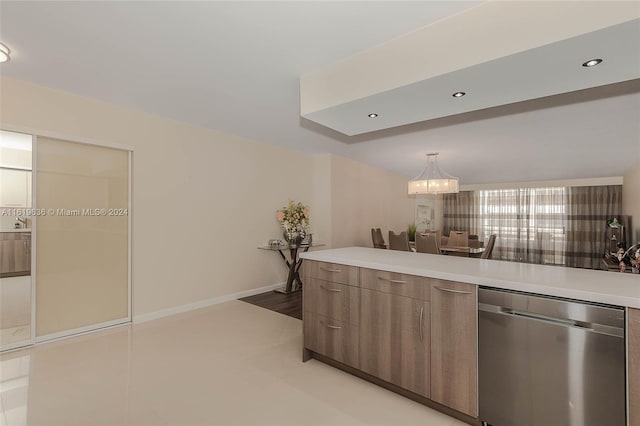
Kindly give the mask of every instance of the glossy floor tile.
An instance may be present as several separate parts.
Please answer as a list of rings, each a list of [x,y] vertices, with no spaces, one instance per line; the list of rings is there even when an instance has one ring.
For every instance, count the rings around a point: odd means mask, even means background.
[[[272,425],[414,425],[451,426],[463,423],[360,379],[314,360],[301,362],[302,326],[299,320],[239,301],[233,301],[211,307],[137,325],[129,325],[4,354],[0,358],[0,377],[1,425]]]
[[[20,276],[18,277],[8,277],[0,278],[0,348],[16,347],[19,342],[29,343],[31,336],[31,276]]]

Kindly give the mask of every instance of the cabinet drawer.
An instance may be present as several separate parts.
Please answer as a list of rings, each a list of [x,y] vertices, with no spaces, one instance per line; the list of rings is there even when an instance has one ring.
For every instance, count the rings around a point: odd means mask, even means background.
[[[354,367],[358,367],[358,328],[345,322],[329,319],[323,316],[308,312],[305,312],[304,325],[304,337],[305,347],[313,351],[331,358],[337,361]]]
[[[361,278],[361,287],[392,294],[419,299],[424,300],[430,300],[430,279],[425,277],[421,277],[410,275],[362,268],[360,272]]]
[[[304,310],[310,312],[324,316],[330,319],[347,322],[351,324],[358,324],[359,318],[359,288],[312,278],[305,283],[303,290],[303,296]]]
[[[308,266],[309,268],[309,274],[311,278],[315,278],[327,281],[355,286],[359,286],[359,268],[345,265],[314,261],[310,261]]]

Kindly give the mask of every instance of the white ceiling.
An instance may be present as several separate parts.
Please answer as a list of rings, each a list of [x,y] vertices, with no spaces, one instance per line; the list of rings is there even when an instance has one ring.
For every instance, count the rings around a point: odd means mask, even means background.
[[[564,93],[640,78],[640,18],[548,44],[460,69],[451,70],[439,75],[392,89],[379,92],[304,115],[304,117],[350,136],[437,118]],[[588,68],[581,65],[594,57],[607,59],[600,65]],[[462,89],[467,95],[456,99],[452,94]],[[328,80],[325,87],[330,90],[335,84],[334,80]],[[371,111],[379,115],[374,120],[368,117]],[[457,51],[458,56],[469,52]],[[435,57],[430,62],[437,62],[439,58]],[[404,65],[399,57],[397,63]],[[305,95],[304,86],[301,94]]]
[[[640,80],[442,118],[353,137],[345,136],[299,117],[299,76],[474,6],[480,2],[427,1],[391,2],[23,2],[1,1],[0,6],[0,40],[12,49],[12,60],[0,66],[1,74],[16,78],[293,149],[315,153],[332,152],[413,177],[422,170],[425,153],[439,150],[441,168],[460,177],[463,184],[596,177],[621,175],[640,160]]]

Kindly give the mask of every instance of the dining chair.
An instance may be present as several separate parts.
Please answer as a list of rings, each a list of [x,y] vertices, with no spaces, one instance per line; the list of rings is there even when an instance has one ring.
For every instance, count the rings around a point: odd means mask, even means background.
[[[389,231],[389,250],[407,251],[411,251],[409,243],[408,235],[406,231],[402,231],[399,235],[392,231]]]
[[[416,251],[420,253],[436,254],[440,254],[439,244],[436,232],[432,233],[424,234],[416,234]]]
[[[469,245],[468,231],[457,231],[451,230],[448,241],[447,246],[452,247],[468,247]]]
[[[440,242],[442,237],[442,231],[440,230],[426,230],[422,232],[421,235],[426,236],[432,234],[436,235],[438,242]]]
[[[480,257],[482,259],[490,259],[492,254],[496,239],[496,234],[492,234],[489,238],[485,247],[485,248]]]
[[[434,234],[438,243],[438,247],[441,247],[446,242],[447,238],[442,236],[442,231],[440,230],[426,230],[421,233],[421,235],[425,236],[429,235]]]
[[[387,248],[386,242],[385,242],[380,228],[371,228],[371,232],[373,245],[374,248],[385,249]]]

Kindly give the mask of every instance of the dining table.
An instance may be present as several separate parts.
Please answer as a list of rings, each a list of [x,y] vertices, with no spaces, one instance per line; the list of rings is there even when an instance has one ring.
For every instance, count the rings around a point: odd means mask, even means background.
[[[448,246],[448,236],[442,236],[440,240],[439,250],[441,254],[448,255],[459,255],[464,253],[468,253],[469,257],[480,257],[484,250],[484,242],[476,239],[468,239],[468,246]],[[414,241],[410,241],[410,247],[412,251],[416,251]]]
[[[440,250],[442,254],[450,254],[467,253],[471,257],[479,257],[482,253],[484,251],[484,247],[474,247],[470,246],[440,246]]]

